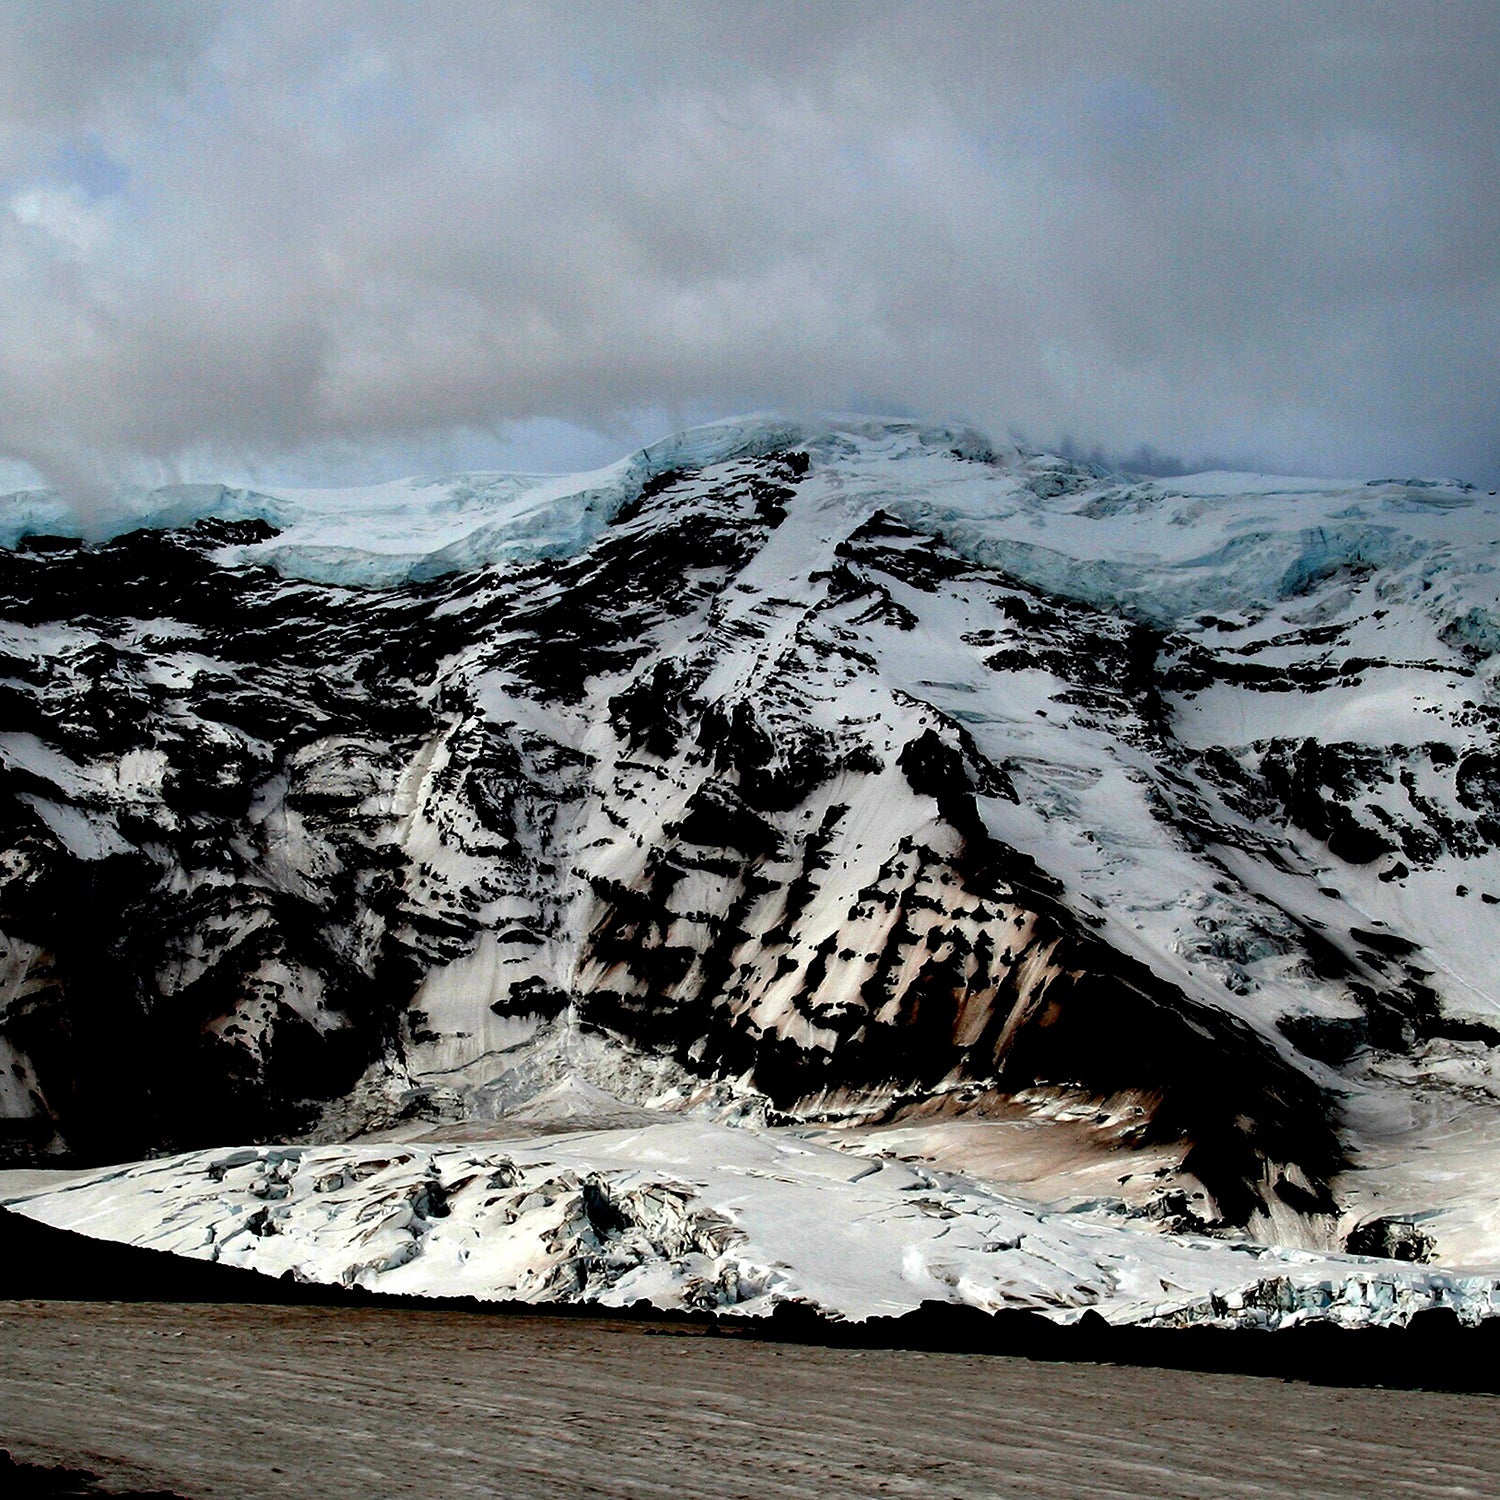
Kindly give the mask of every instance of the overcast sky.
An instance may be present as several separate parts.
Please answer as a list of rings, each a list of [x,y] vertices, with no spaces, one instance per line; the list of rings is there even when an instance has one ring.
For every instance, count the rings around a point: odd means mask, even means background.
[[[36,470],[81,495],[128,477],[357,481],[463,466],[569,468],[603,460],[677,425],[747,410],[820,408],[965,417],[992,433],[1310,473],[1500,475],[1500,4],[1459,0],[1383,4],[1038,0],[980,3],[406,3],[9,0],[0,8],[0,477]]]

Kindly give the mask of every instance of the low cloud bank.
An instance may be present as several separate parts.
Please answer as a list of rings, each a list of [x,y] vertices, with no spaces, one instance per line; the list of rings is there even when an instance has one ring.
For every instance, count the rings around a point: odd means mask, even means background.
[[[887,5],[412,5],[11,4],[0,23],[0,454],[88,503],[126,477],[348,477],[475,464],[567,467],[670,426],[738,410],[819,407],[951,414],[1035,441],[1326,473],[1449,473],[1500,479],[1500,200],[1491,183],[1500,121],[1500,17],[1488,3],[1217,7],[1111,3]]]

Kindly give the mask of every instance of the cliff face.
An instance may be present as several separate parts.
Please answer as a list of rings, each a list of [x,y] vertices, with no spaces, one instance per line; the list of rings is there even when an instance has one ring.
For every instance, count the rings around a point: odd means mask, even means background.
[[[1356,1126],[1340,1101],[1397,1088],[1488,1104],[1498,996],[1485,957],[1500,895],[1500,772],[1487,549],[1500,535],[1492,502],[1450,486],[1275,491],[1242,475],[1146,485],[897,423],[809,430],[759,427],[666,447],[498,521],[361,578],[358,534],[317,548],[299,542],[292,503],[222,491],[201,519],[85,545],[33,537],[0,554],[1,1098],[12,1156],[61,1151],[97,1161],[217,1141],[350,1132],[397,1119],[493,1119],[572,1072],[633,1100],[809,1121],[1069,1110],[1108,1149],[1171,1148],[1160,1213],[1188,1223],[1329,1215]]]

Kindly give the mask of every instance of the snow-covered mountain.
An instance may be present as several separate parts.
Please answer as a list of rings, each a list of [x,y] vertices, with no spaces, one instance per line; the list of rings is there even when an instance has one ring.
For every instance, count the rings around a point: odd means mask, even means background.
[[[0,1105],[12,1159],[107,1161],[228,1142],[431,1136],[518,1117],[562,1086],[626,1107],[819,1133],[823,1143],[898,1154],[1130,1224],[1457,1261],[1500,1261],[1500,989],[1494,962],[1500,901],[1500,514],[1494,497],[1450,481],[1327,482],[1220,473],[1153,481],[991,446],[971,432],[899,422],[753,420],[691,431],[590,476],[467,475],[340,493],[178,487],[131,499],[135,530],[78,543],[58,502],[35,493],[0,500]]]

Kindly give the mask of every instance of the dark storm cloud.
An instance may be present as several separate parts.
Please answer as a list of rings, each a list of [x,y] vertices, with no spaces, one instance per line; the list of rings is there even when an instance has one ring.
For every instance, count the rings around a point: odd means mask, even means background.
[[[996,431],[1317,471],[1454,471],[1492,479],[1500,465],[1500,196],[1493,184],[1500,131],[1500,13],[1490,4],[1062,4],[381,5],[12,5],[0,12],[0,449],[83,494],[130,472],[238,464],[295,470],[316,454],[378,453],[398,468],[497,430],[630,432],[641,423],[751,408],[862,405],[963,415]]]

